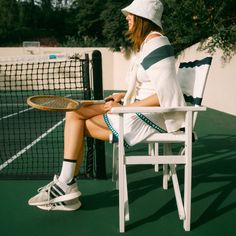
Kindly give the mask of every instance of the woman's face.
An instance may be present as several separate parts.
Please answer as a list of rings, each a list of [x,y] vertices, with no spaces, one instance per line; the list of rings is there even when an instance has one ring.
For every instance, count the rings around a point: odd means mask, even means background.
[[[128,25],[128,30],[130,31],[132,28],[134,24],[134,15],[133,15],[129,13],[126,17],[126,18]]]

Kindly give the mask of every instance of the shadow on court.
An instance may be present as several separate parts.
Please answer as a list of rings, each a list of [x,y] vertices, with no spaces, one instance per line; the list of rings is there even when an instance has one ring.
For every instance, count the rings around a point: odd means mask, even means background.
[[[204,236],[213,235],[217,236],[228,235],[235,235],[236,201],[236,117],[209,109],[208,111],[199,115],[199,122],[196,128],[200,139],[193,146],[193,168],[192,191],[192,230],[186,234],[190,236]],[[28,198],[36,193],[37,188],[47,183],[47,181],[0,181],[1,192],[0,196],[1,206],[0,216],[1,228],[1,235],[7,236],[20,235],[31,236],[42,235],[47,236],[58,235],[62,236],[73,235],[91,236],[100,235],[106,236],[119,235],[118,198],[118,192],[115,188],[115,184],[111,182],[111,167],[112,159],[111,144],[106,144],[108,178],[104,180],[79,180],[79,187],[83,194],[81,198],[82,204],[81,209],[75,212],[46,212],[27,205]],[[140,236],[145,234],[152,235],[186,235],[178,216],[173,190],[171,182],[168,190],[162,190],[162,172],[155,173],[152,166],[128,166],[128,173],[129,198],[130,206],[130,221],[126,223],[126,235]],[[183,169],[178,166],[179,182],[183,183]],[[134,151],[144,151],[141,147]]]

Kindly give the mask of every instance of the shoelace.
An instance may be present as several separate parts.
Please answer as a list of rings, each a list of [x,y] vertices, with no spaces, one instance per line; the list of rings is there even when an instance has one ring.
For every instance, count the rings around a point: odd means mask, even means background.
[[[55,183],[54,179],[53,181],[52,181],[48,184],[44,186],[39,188],[37,191],[37,192],[46,191],[52,187]]]
[[[42,187],[37,190],[39,192],[43,192],[41,191],[47,192],[47,205],[51,206],[50,207],[50,211],[53,207],[56,207],[52,205],[54,204],[50,204],[50,194],[52,186],[56,183],[55,182],[54,180],[52,181],[48,184]]]
[[[56,205],[54,204],[48,204],[47,206],[49,207],[48,210],[49,211],[56,207]]]

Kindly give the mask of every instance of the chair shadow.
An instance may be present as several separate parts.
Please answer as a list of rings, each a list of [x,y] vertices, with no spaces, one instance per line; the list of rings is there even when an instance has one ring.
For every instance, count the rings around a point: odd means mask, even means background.
[[[236,188],[236,174],[235,170],[236,162],[236,135],[226,135],[218,134],[216,135],[209,135],[201,138],[199,142],[194,145],[193,150],[193,178],[192,191],[203,184],[212,183],[216,184],[216,187],[206,192],[202,192],[195,194],[196,196],[192,198],[192,204],[196,203],[213,196],[217,196],[212,200],[210,201],[201,214],[195,217],[198,219],[191,223],[191,229],[199,227],[231,211],[234,211],[236,207],[236,200],[226,205],[226,200],[230,198],[236,199],[232,195]],[[167,202],[159,209],[154,213],[145,218],[130,224],[127,224],[127,230],[132,229],[159,219],[165,215],[177,210],[176,209],[175,197]],[[180,183],[183,183],[183,168],[179,168],[178,175]]]
[[[216,196],[208,205],[202,213],[192,224],[191,226],[193,229],[198,227],[227,213],[228,212],[233,211],[236,207],[236,200],[226,205],[226,200],[231,197],[234,199],[232,195],[236,188],[236,173],[235,169],[236,163],[236,135],[228,135],[216,134],[214,135],[210,135],[203,137],[202,136],[200,140],[196,145],[193,155],[197,157],[193,159],[193,189],[205,184],[214,184],[215,188],[208,191],[200,194],[192,198],[192,203],[198,202],[203,200],[209,198],[209,196]]]
[[[236,188],[236,174],[235,170],[236,162],[236,135],[229,135],[215,134],[201,137],[199,141],[193,145],[193,169],[192,192],[194,193],[194,197],[192,197],[192,212],[194,209],[194,203],[198,203],[211,196],[217,196],[212,200],[210,201],[201,214],[197,215],[191,225],[191,229],[197,228],[204,224],[229,212],[234,210],[236,207],[236,200],[226,206],[226,201]],[[136,179],[128,184],[129,194],[129,202],[130,204],[155,189],[162,187],[162,174],[160,173],[153,173],[153,176],[140,179],[140,175],[136,181]],[[90,210],[114,206],[118,206],[118,191],[114,189],[114,190],[83,196],[83,202],[86,210]],[[127,223],[126,229],[129,230],[151,222],[156,221],[162,217],[177,210],[174,196],[162,206],[154,213],[135,222]],[[154,171],[152,166],[135,166],[128,170],[128,180],[130,175],[144,171]],[[214,183],[214,188],[208,191],[200,191],[196,189],[207,183]],[[179,181],[181,184],[181,190],[183,187],[183,167],[177,167]],[[169,186],[171,187],[171,182]]]

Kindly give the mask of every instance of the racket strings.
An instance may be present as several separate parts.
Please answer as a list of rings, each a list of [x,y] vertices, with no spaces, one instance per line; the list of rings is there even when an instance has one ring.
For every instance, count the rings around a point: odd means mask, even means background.
[[[57,109],[65,109],[72,108],[72,109],[77,107],[79,105],[75,102],[67,100],[62,97],[51,98],[45,97],[46,98],[42,97],[38,98],[32,99],[32,102],[38,105],[43,106],[47,106],[48,108]]]

